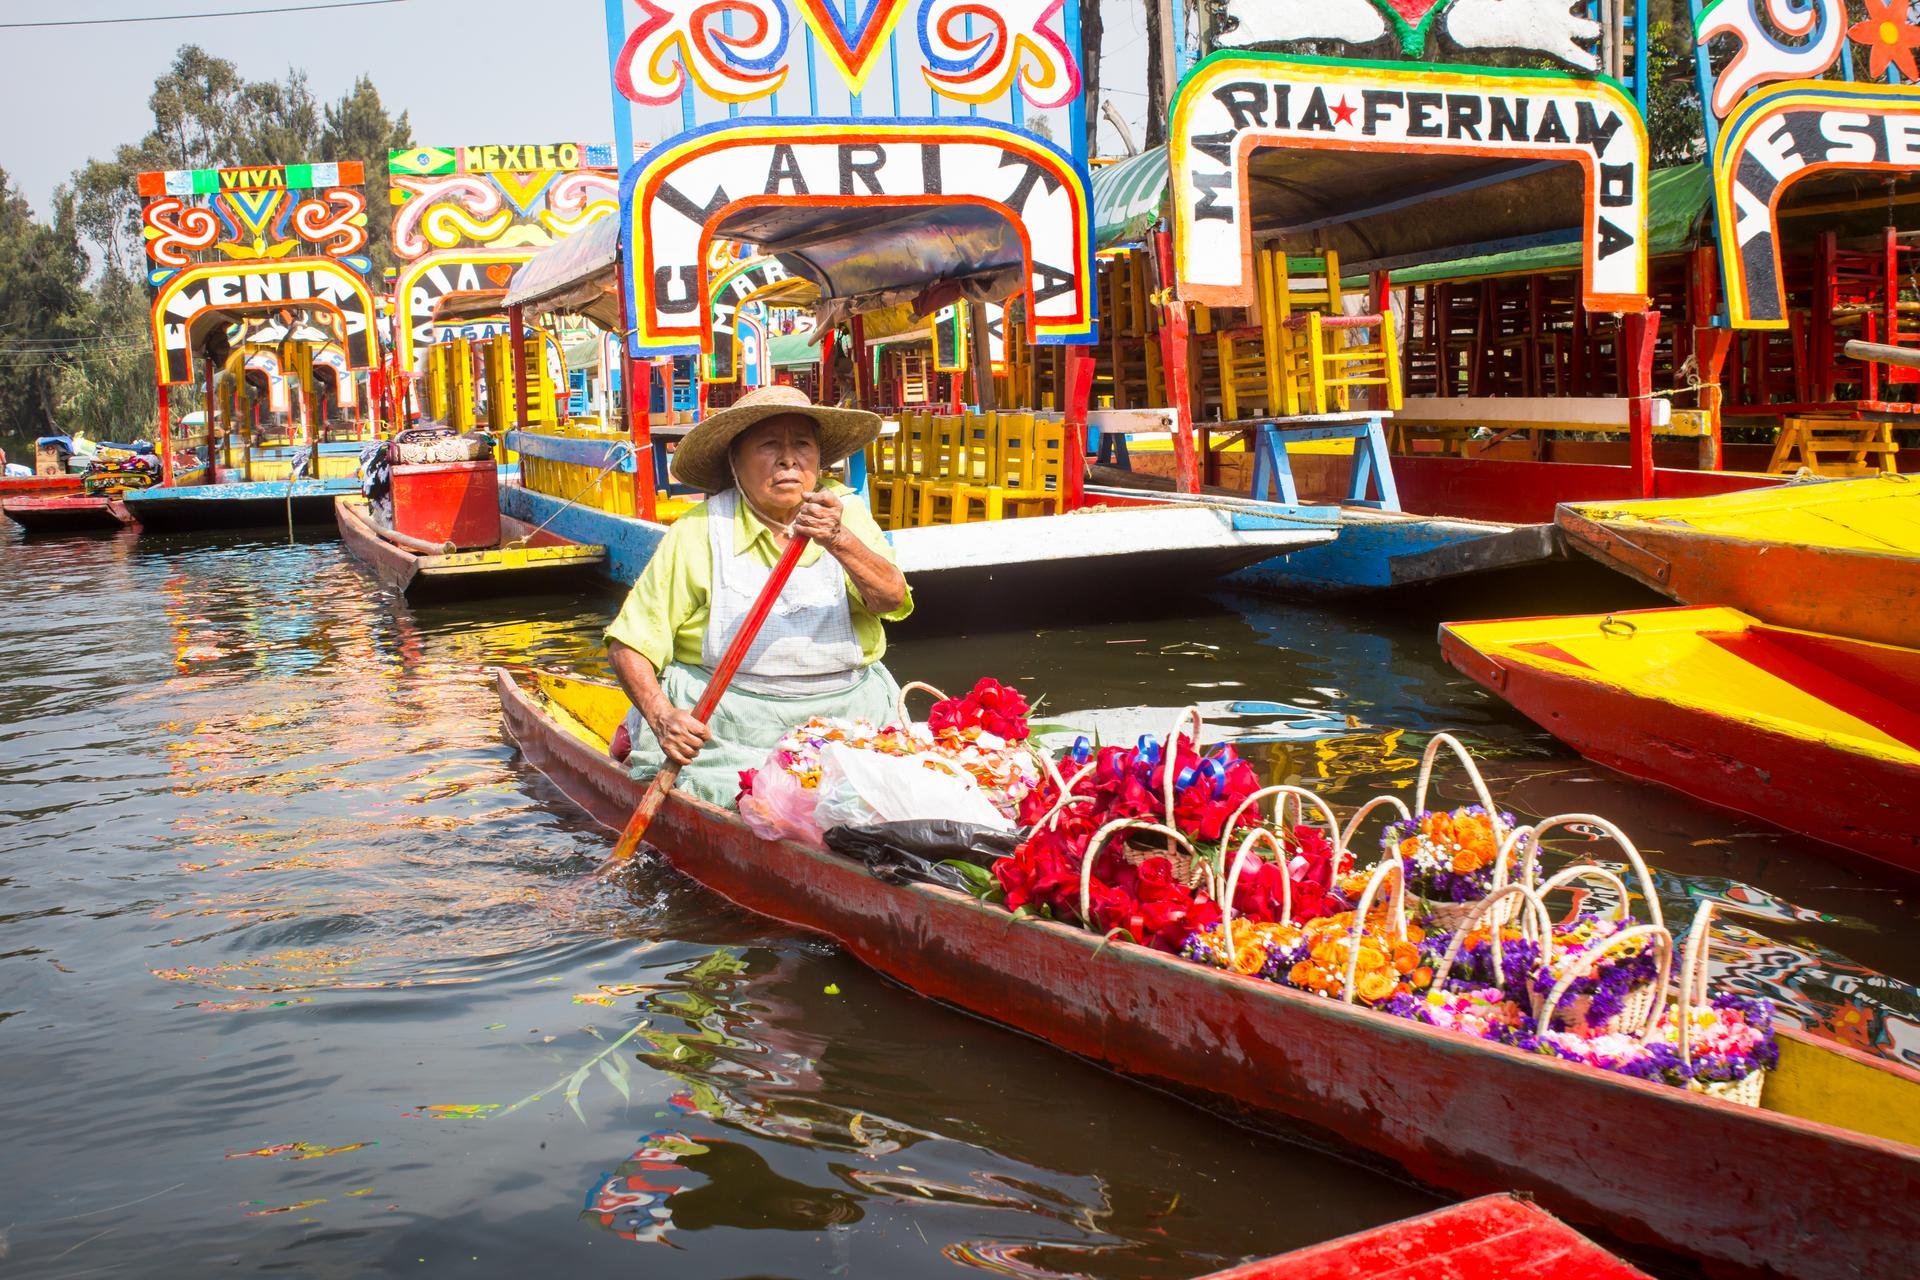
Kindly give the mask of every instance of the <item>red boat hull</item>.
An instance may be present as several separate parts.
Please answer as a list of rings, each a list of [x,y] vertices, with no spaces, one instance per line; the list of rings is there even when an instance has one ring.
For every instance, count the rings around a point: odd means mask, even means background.
[[[1003,910],[930,885],[884,885],[852,861],[798,845],[763,841],[733,815],[676,793],[669,797],[649,833],[667,862],[743,908],[832,938],[863,962],[912,989],[1189,1097],[1209,1099],[1372,1154],[1434,1187],[1469,1195],[1524,1189],[1555,1214],[1632,1243],[1696,1256],[1726,1274],[1799,1276],[1814,1280],[1909,1273],[1920,1228],[1920,1149],[1551,1060],[1195,964],[1052,922],[1014,918]],[[507,729],[529,762],[609,829],[622,827],[643,789],[603,754],[558,728],[505,670],[496,673]]]
[[[30,533],[57,533],[119,530],[135,523],[125,503],[107,497],[73,496],[44,496],[40,497],[7,497],[0,501],[0,511]]]
[[[54,476],[41,476],[0,478],[0,498],[61,495],[79,495],[82,491],[82,477],[76,474]]]
[[[1644,1272],[1618,1259],[1534,1205],[1511,1195],[1494,1195],[1210,1275],[1201,1280],[1568,1280],[1648,1280]]]
[[[1629,532],[1618,531],[1564,508],[1556,516],[1563,535],[1580,551],[1655,590],[1683,603],[1723,605],[1776,625],[1904,647],[1920,647],[1920,565],[1913,556],[1717,536],[1637,522]]]
[[[1920,769],[1844,750],[1754,724],[1638,697],[1615,688],[1481,653],[1442,626],[1441,652],[1450,665],[1496,694],[1585,757],[1603,765],[1820,840],[1852,860],[1866,859],[1880,868],[1920,877]]]

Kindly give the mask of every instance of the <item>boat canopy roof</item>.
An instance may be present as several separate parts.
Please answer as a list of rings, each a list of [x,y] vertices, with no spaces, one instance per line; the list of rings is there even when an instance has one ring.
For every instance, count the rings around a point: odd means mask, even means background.
[[[1247,163],[1249,207],[1255,238],[1302,255],[1333,248],[1347,267],[1364,271],[1399,268],[1537,246],[1565,235],[1577,246],[1585,195],[1582,167],[1570,161],[1503,160],[1453,154],[1268,148],[1254,151]]]
[[[1168,148],[1163,145],[1093,169],[1090,189],[1095,225],[1094,249],[1103,250],[1126,244],[1139,243],[1163,215],[1171,178]]]
[[[505,307],[519,306],[534,312],[563,312],[585,316],[608,331],[618,332],[622,329],[617,278],[619,217],[602,217],[587,228],[539,252],[517,270],[501,304]]]
[[[814,329],[790,333],[773,335],[768,342],[769,361],[772,366],[778,368],[813,364],[820,359],[820,347],[818,341],[820,330]]]
[[[1705,165],[1693,163],[1656,170],[1649,176],[1649,258],[1684,253],[1700,245],[1710,233],[1711,177]],[[1582,248],[1577,230],[1568,227],[1563,241],[1468,257],[1455,257],[1393,271],[1395,285],[1563,270],[1577,271],[1581,268]]]
[[[506,308],[507,289],[491,289],[456,291],[443,296],[434,305],[432,317],[436,322],[449,322],[487,318],[502,315]]]
[[[1025,248],[1019,231],[1000,213],[977,205],[862,205],[842,206],[765,206],[741,208],[715,229],[715,235],[752,244],[761,252],[775,255],[789,273],[818,287],[823,325],[911,299],[942,282],[963,282],[967,296],[998,301],[1021,288],[1025,280]]]

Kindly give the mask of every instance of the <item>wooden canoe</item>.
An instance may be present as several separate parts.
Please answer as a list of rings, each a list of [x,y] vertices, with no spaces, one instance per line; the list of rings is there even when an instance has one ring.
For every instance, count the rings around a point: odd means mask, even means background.
[[[1920,483],[1901,476],[1800,483],[1701,498],[1562,505],[1555,519],[1572,545],[1649,587],[1686,604],[1726,605],[1777,625],[1889,644],[1920,646]]]
[[[1766,1109],[1753,1109],[1464,1037],[1097,936],[1059,923],[1022,918],[941,887],[884,885],[857,863],[823,851],[761,840],[732,813],[674,792],[648,832],[666,862],[745,909],[830,937],[867,965],[917,991],[1124,1072],[1367,1155],[1435,1187],[1469,1196],[1521,1189],[1557,1215],[1631,1243],[1701,1258],[1726,1274],[1799,1276],[1811,1280],[1909,1273],[1920,1220],[1920,1074],[1833,1044],[1783,1031],[1781,1065],[1767,1083]],[[606,741],[628,709],[620,690],[558,676],[495,670],[507,731],[528,761],[608,829],[622,827],[644,789],[607,756]]]
[[[1595,615],[1443,624],[1439,639],[1447,661],[1592,760],[1838,846],[1908,875],[1920,875],[1920,651],[1765,625],[1734,609],[1673,608]]]
[[[134,523],[126,505],[115,497],[79,495],[72,496],[12,497],[0,498],[0,511],[31,534],[117,531]]]
[[[345,548],[384,582],[412,600],[518,595],[574,589],[590,581],[605,562],[605,549],[579,544],[502,516],[502,546],[474,551],[433,553],[420,546],[405,545],[373,520],[366,498],[340,497],[335,500],[336,518]],[[527,546],[509,545],[527,538]]]
[[[1210,1274],[1201,1280],[1649,1280],[1645,1273],[1614,1256],[1528,1201],[1512,1195],[1491,1195],[1317,1245]]]

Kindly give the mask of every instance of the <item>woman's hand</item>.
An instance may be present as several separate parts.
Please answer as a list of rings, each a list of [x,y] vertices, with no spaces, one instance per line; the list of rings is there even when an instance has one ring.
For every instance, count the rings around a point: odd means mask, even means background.
[[[791,525],[796,535],[811,538],[824,547],[832,548],[842,531],[842,503],[836,495],[826,490],[816,490],[805,495]]]
[[[683,767],[691,763],[711,736],[708,726],[687,711],[667,705],[648,717],[648,722],[668,759],[675,764]]]

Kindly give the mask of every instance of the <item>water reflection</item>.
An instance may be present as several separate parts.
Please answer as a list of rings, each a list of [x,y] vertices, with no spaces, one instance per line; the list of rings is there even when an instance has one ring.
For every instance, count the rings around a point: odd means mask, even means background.
[[[896,989],[820,942],[738,912],[655,864],[617,893],[586,879],[607,839],[503,743],[486,665],[509,661],[600,674],[608,598],[412,611],[372,589],[329,542],[227,536],[0,545],[0,832],[1,1125],[21,1159],[0,1162],[10,1258],[24,1273],[202,1273],[217,1268],[509,1275],[605,1267],[608,1250],[672,1276],[870,1275],[1179,1276],[1319,1240],[1430,1207],[1426,1195],[1311,1150],[1242,1131],[1188,1105]],[[1048,696],[1042,716],[1120,740],[1166,730],[1174,708],[1197,700],[1271,780],[1304,782],[1346,806],[1383,787],[1406,793],[1430,732],[1464,728],[1503,803],[1527,816],[1585,810],[1618,816],[1645,848],[1672,917],[1703,896],[1724,903],[1712,959],[1731,981],[1775,994],[1821,1032],[1893,1057],[1920,1054],[1912,907],[1903,892],[1839,869],[1811,845],[1586,765],[1436,662],[1431,612],[1406,604],[1382,617],[1230,600],[1126,622],[898,641],[894,667],[951,687],[991,673]],[[1441,777],[1441,802],[1465,796],[1458,778]]]

